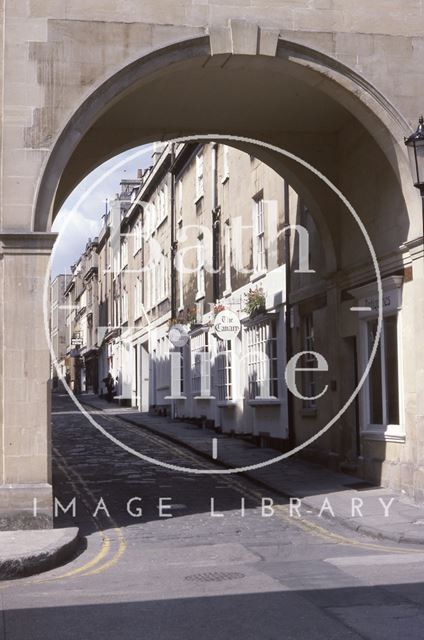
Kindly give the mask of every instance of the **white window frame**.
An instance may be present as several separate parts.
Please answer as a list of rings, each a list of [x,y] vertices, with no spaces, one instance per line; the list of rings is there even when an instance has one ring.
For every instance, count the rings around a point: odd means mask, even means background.
[[[170,368],[169,364],[170,360],[169,351],[169,339],[165,336],[158,340],[156,352],[156,389],[159,390],[168,389],[170,384]]]
[[[122,290],[121,295],[121,324],[124,324],[128,322],[128,292],[125,286]]]
[[[222,183],[224,183],[228,180],[230,175],[229,168],[229,152],[230,148],[229,145],[224,144],[223,147],[223,174],[221,180]]]
[[[145,297],[145,305],[147,309],[150,309],[152,305],[151,304],[151,279],[150,275],[151,267],[148,267],[145,271],[144,277],[145,279],[145,293],[144,291]]]
[[[197,266],[196,267],[196,278],[197,286],[196,301],[205,297],[205,245],[203,236],[198,239],[196,253]]]
[[[230,340],[225,340],[217,339],[215,360],[217,397],[218,402],[228,402],[234,400],[234,387],[233,364],[234,357],[233,356],[234,342]]]
[[[363,435],[370,439],[383,439],[389,441],[405,441],[405,435],[403,413],[403,402],[401,364],[402,353],[401,344],[402,339],[401,322],[401,312],[383,314],[383,321],[380,339],[380,347],[376,354],[376,358],[380,357],[382,397],[382,424],[376,424],[371,421],[370,390],[370,380],[368,375],[365,381],[361,395],[362,431]],[[397,317],[396,329],[397,341],[397,351],[398,377],[397,383],[398,389],[398,400],[399,422],[398,424],[389,423],[387,416],[387,384],[385,338],[385,317]],[[369,322],[376,319],[375,316],[361,319],[360,334],[360,338],[361,360],[362,364],[361,371],[363,371],[369,359],[368,346],[368,326]]]
[[[225,284],[225,289],[223,293],[224,295],[228,295],[232,292],[231,271],[231,265],[232,251],[231,244],[232,240],[231,235],[231,226],[229,220],[224,225],[224,262]]]
[[[135,321],[139,319],[142,315],[142,280],[137,276],[136,281],[134,288],[134,311],[133,315]]]
[[[265,273],[267,268],[266,261],[265,223],[264,199],[262,194],[253,197],[253,267],[254,275]]]
[[[274,316],[265,318],[259,322],[253,323],[249,323],[246,327],[245,334],[247,361],[247,378],[248,396],[250,401],[261,400],[272,400],[279,401],[280,397],[280,372],[278,360],[279,350],[278,331],[279,323],[278,314]],[[274,336],[271,336],[271,325],[274,325]]]
[[[154,233],[156,229],[157,223],[157,194],[155,200],[152,200],[147,203],[144,209],[144,234],[146,238]]]
[[[168,283],[169,273],[168,256],[163,252],[162,252],[156,266],[157,270],[157,298],[158,304],[164,300],[168,298],[169,292],[169,281]]]
[[[403,278],[399,276],[390,276],[382,280],[383,296],[383,322],[380,348],[375,357],[381,357],[382,389],[386,386],[386,365],[384,337],[384,317],[397,315],[397,352],[398,378],[397,382],[398,390],[399,424],[388,424],[384,419],[387,410],[384,404],[384,391],[382,401],[383,407],[383,424],[373,424],[370,419],[370,387],[369,376],[367,376],[361,389],[359,395],[360,428],[362,437],[366,439],[399,442],[405,442],[405,418],[403,376],[402,341],[402,290]],[[369,361],[368,348],[368,322],[378,318],[378,300],[376,285],[372,283],[349,291],[356,299],[357,307],[362,310],[358,312],[358,338],[357,343],[358,355],[359,377],[364,371]]]
[[[121,235],[121,268],[122,270],[126,267],[128,266],[128,237],[126,234],[122,234],[124,235]]]
[[[157,198],[158,207],[157,211],[158,211],[156,223],[156,229],[164,222],[168,215],[168,185],[165,183],[158,193]]]
[[[201,397],[202,385],[202,369],[204,369],[203,386],[210,390],[211,386],[210,367],[208,366],[203,367],[201,354],[204,353],[208,354],[207,357],[210,357],[210,340],[209,331],[202,330],[191,336],[190,343],[190,355],[191,377],[191,392],[193,397],[197,398]]]
[[[155,261],[154,261],[151,266],[149,271],[150,273],[151,290],[150,293],[150,301],[151,307],[156,306],[158,298],[157,297],[158,292],[157,289],[157,265]]]
[[[179,217],[182,217],[183,203],[183,180],[184,179],[180,178],[177,183],[177,213]]]
[[[204,157],[203,150],[202,150],[196,154],[196,187],[195,191],[196,195],[196,202],[201,199],[204,195]]]
[[[138,219],[135,224],[134,226],[133,239],[133,254],[134,256],[141,250],[142,246],[143,230],[142,223],[141,219]]]

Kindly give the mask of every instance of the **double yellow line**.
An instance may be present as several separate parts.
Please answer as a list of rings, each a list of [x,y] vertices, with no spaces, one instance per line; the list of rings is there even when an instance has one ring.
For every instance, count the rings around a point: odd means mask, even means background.
[[[118,547],[113,553],[112,557],[109,558],[113,545],[113,538],[106,532],[102,530],[97,520],[92,514],[92,508],[97,502],[95,497],[80,475],[74,469],[70,469],[57,449],[53,448],[53,451],[57,466],[61,469],[72,487],[75,493],[84,504],[102,540],[101,547],[98,553],[90,560],[81,566],[59,575],[49,576],[32,581],[32,583],[43,583],[55,580],[59,580],[76,576],[87,576],[100,574],[117,564],[119,560],[125,552],[126,548],[126,542],[122,530],[110,516],[110,520],[113,526],[113,531],[118,542]],[[85,497],[87,494],[94,504],[90,505]],[[84,489],[85,495],[80,491],[78,485]],[[76,478],[77,484],[72,477]]]

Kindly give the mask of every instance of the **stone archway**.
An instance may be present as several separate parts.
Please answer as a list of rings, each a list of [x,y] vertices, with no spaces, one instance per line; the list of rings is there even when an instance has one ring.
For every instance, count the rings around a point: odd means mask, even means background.
[[[285,97],[286,110],[296,110],[297,124],[303,123],[305,132],[311,134],[326,131],[324,119],[339,118],[331,123],[330,131],[342,129],[343,111],[345,122],[350,117],[367,131],[391,166],[402,191],[413,207],[417,201],[410,180],[409,168],[402,140],[408,124],[388,100],[370,83],[353,70],[327,55],[302,45],[280,39],[277,30],[269,30],[234,19],[226,29],[211,29],[210,37],[199,37],[156,50],[126,66],[98,85],[80,104],[57,137],[44,167],[34,206],[33,228],[37,231],[46,231],[51,216],[72,188],[86,173],[106,159],[135,144],[179,136],[214,132],[244,135],[295,149],[298,142],[290,139],[291,123],[281,125],[287,116],[287,112],[275,113]],[[136,108],[141,98],[146,109],[123,130],[117,133],[116,122],[132,102]],[[37,145],[37,122],[26,133],[27,142]],[[245,104],[248,89],[252,94],[242,119],[234,108]],[[265,128],[257,125],[262,115],[272,116]],[[272,105],[268,112],[257,108],[265,100]],[[199,101],[201,106],[209,105],[209,112],[199,113]],[[148,122],[140,122],[146,113],[149,117]],[[300,129],[296,134],[299,139],[303,133]],[[101,137],[106,128],[109,135]],[[280,90],[283,82],[285,96]],[[297,101],[292,97],[297,90]],[[245,90],[237,95],[242,86]]]
[[[378,241],[378,224],[384,214],[386,224],[393,229],[391,245],[380,250],[402,265],[399,243],[415,239],[421,232],[418,202],[410,182],[409,169],[400,140],[407,125],[389,102],[372,86],[346,66],[312,49],[279,39],[278,32],[233,20],[227,28],[211,29],[210,37],[202,36],[154,51],[122,69],[102,83],[83,100],[58,136],[47,158],[37,190],[31,230],[9,236],[3,233],[3,277],[5,282],[3,324],[4,335],[9,335],[8,353],[3,360],[4,395],[3,400],[3,427],[6,444],[10,433],[11,447],[3,451],[1,507],[12,503],[17,510],[36,492],[43,497],[42,507],[48,516],[51,503],[48,381],[49,375],[48,353],[43,332],[41,293],[48,256],[54,237],[49,231],[53,217],[72,188],[93,168],[106,159],[137,144],[184,135],[221,134],[238,134],[286,148],[309,161],[337,184],[373,226]],[[317,223],[336,249],[328,270],[334,273],[345,270],[357,259],[343,239],[343,231],[355,233],[348,222],[345,229],[340,228],[341,206],[324,186],[293,163],[265,154],[262,158],[291,181],[302,196],[302,187],[316,212]],[[37,146],[37,123],[26,131],[27,146]],[[35,418],[24,432],[19,431],[20,419],[30,411]],[[378,203],[375,197],[375,178],[380,181],[385,194]],[[16,416],[16,388],[21,389],[24,399]],[[28,326],[31,322],[37,349],[28,344]],[[17,469],[24,458],[28,463],[23,473]],[[20,290],[33,294],[19,296],[19,282],[25,284]],[[33,365],[28,364],[27,350],[32,352]],[[33,487],[29,491],[21,489],[25,485]]]

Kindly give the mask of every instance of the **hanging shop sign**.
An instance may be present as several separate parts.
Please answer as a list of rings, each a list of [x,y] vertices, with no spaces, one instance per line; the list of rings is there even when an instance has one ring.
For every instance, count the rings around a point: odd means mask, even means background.
[[[241,327],[240,320],[235,312],[230,310],[223,310],[218,313],[215,318],[214,323],[214,329],[216,334],[220,339],[225,340],[232,340],[239,334]]]

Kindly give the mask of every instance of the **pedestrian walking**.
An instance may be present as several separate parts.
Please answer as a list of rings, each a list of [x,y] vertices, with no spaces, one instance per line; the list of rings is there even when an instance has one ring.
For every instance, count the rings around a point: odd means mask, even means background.
[[[112,402],[113,398],[113,393],[115,384],[114,381],[113,377],[110,370],[108,374],[103,380],[107,390],[107,400],[108,402]]]

